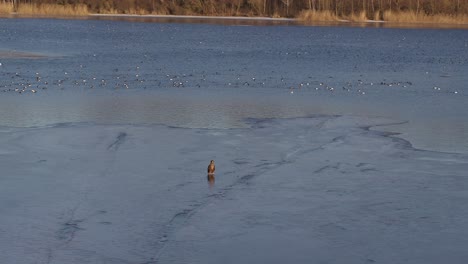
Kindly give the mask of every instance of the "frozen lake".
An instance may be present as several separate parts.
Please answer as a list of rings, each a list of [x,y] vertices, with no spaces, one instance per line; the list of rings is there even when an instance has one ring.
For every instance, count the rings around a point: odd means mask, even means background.
[[[444,263],[466,263],[468,240],[468,175],[468,31],[457,29],[408,29],[352,27],[311,27],[295,25],[253,25],[246,22],[230,25],[179,23],[144,23],[135,21],[28,19],[0,19],[0,233],[0,263]],[[217,170],[215,183],[206,182],[206,167],[211,159],[216,160]]]
[[[388,117],[408,123],[390,129],[400,132],[418,148],[445,151],[468,152],[467,88],[468,56],[468,30],[358,28],[354,27],[254,26],[229,26],[202,24],[150,23],[132,23],[120,21],[21,19],[2,19],[0,25],[1,38],[0,51],[0,92],[5,91],[0,99],[0,125],[20,127],[41,126],[64,122],[80,122],[148,124],[163,124],[184,127],[229,128],[245,126],[242,119],[252,117],[300,117],[318,114],[338,114]],[[38,90],[36,94],[18,94],[14,89]]]

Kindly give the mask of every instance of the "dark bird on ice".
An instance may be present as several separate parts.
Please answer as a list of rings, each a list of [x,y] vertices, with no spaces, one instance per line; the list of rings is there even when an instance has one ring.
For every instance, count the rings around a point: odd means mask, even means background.
[[[207,170],[208,174],[214,174],[215,170],[215,167],[214,160],[211,160],[210,164],[208,166]]]

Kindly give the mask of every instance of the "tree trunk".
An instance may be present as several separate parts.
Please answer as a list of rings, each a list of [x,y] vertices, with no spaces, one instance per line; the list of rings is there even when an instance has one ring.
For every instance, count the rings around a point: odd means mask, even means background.
[[[283,4],[286,5],[287,16],[289,16],[289,7],[292,1],[293,0],[282,0]]]
[[[338,0],[333,1],[335,2],[335,15],[337,18],[338,14]]]

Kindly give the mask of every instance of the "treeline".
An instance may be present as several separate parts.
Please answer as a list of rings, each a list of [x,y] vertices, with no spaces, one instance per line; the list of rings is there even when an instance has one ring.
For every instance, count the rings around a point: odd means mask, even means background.
[[[13,10],[20,10],[22,5],[26,5],[39,8],[46,6],[60,6],[78,10],[86,10],[90,13],[135,14],[157,14],[180,15],[203,15],[226,16],[256,16],[279,17],[297,17],[304,10],[321,12],[326,11],[338,17],[344,17],[356,14],[364,14],[371,19],[375,18],[377,14],[382,14],[386,12],[408,12],[427,15],[448,15],[453,16],[468,15],[468,0],[218,0],[100,0],[0,0],[2,5],[11,5]]]

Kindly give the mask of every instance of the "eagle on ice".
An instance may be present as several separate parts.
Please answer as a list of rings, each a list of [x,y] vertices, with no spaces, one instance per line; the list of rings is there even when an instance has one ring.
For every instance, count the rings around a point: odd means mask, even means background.
[[[215,167],[214,160],[211,160],[209,165],[208,166],[207,171],[209,175],[213,175],[215,171]]]

